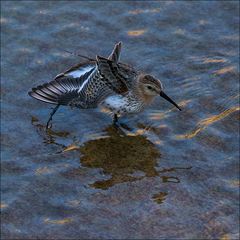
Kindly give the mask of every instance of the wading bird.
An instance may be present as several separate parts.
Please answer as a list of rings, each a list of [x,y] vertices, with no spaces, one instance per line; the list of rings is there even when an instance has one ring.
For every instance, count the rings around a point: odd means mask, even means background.
[[[181,110],[179,106],[169,97],[164,93],[161,81],[150,75],[136,70],[132,67],[119,61],[121,49],[121,41],[115,45],[115,46],[112,52],[108,58],[98,56],[94,59],[82,56],[82,57],[87,58],[87,61],[79,64],[56,76],[54,80],[32,89],[29,93],[29,95],[38,100],[48,103],[56,105],[56,106],[51,113],[46,126],[47,129],[53,116],[61,105],[86,109],[101,107],[103,107],[112,113],[113,117],[113,123],[118,125],[118,117],[127,114],[134,114],[140,112],[151,103],[156,96],[160,96],[168,101]]]

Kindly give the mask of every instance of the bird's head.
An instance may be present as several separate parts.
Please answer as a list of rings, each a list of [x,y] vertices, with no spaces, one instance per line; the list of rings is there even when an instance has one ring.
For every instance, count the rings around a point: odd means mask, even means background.
[[[154,96],[159,96],[159,95],[171,103],[181,111],[180,107],[169,97],[163,92],[163,87],[161,81],[157,79],[150,75],[146,74],[141,74],[139,77],[139,86],[140,92],[146,100],[152,100]]]

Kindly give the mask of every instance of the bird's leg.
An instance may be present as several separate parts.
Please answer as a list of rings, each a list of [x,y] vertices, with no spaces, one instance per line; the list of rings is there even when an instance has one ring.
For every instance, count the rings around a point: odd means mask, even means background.
[[[126,134],[125,133],[121,128],[121,126],[118,121],[118,117],[117,114],[114,114],[113,119],[113,125],[119,133],[120,135],[125,136]]]
[[[114,114],[113,119],[113,125],[117,128],[119,129],[122,128],[126,129],[128,131],[132,131],[132,129],[127,126],[127,125],[123,123],[119,123],[117,114]]]
[[[118,125],[118,118],[117,114],[114,114],[113,119],[113,123],[114,125]]]
[[[58,104],[53,110],[51,113],[46,126],[46,131],[49,127],[49,124],[52,120],[53,115],[55,114],[58,109],[60,105]]]

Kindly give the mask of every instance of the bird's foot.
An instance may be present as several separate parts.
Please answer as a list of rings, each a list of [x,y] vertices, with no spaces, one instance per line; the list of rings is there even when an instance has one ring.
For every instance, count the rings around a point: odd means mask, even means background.
[[[126,136],[126,134],[119,123],[120,122],[115,122],[117,123],[113,123],[113,125],[116,130],[119,134],[119,135],[124,136]]]
[[[46,127],[46,131],[50,128],[52,128],[52,124],[50,125],[51,122],[54,114],[55,114],[58,109],[60,105],[58,104],[52,111],[50,114],[50,116],[47,123]]]
[[[122,122],[118,125],[122,126],[120,127],[130,132],[134,130],[133,129],[129,127],[126,123],[122,123]]]
[[[118,128],[119,133],[120,132],[125,134],[122,134],[126,136],[127,135],[126,131],[128,132],[132,132],[133,130],[133,128],[131,128],[127,125],[128,121],[124,120],[126,121],[122,120],[124,121],[121,120],[121,122],[119,122],[117,114],[114,114],[113,119],[113,125],[117,130]]]
[[[52,128],[52,124],[51,121],[48,121],[46,125],[46,131],[47,131]]]

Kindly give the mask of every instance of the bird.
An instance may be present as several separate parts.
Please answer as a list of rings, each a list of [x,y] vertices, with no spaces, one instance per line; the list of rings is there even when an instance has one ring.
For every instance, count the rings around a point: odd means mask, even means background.
[[[72,67],[66,71],[57,75],[53,80],[33,88],[27,93],[32,97],[43,102],[55,105],[55,107],[50,114],[49,118],[46,125],[46,129],[48,129],[54,115],[60,106],[68,106],[81,109],[103,108],[110,112],[113,118],[113,124],[118,125],[119,123],[118,118],[129,114],[136,114],[142,111],[153,102],[156,96],[160,96],[172,104],[181,111],[181,109],[163,90],[163,86],[160,80],[151,75],[139,70],[137,70],[132,66],[119,61],[122,46],[122,42],[118,42],[111,53],[107,58],[97,55],[95,59],[81,55],[79,55],[87,60]]]

